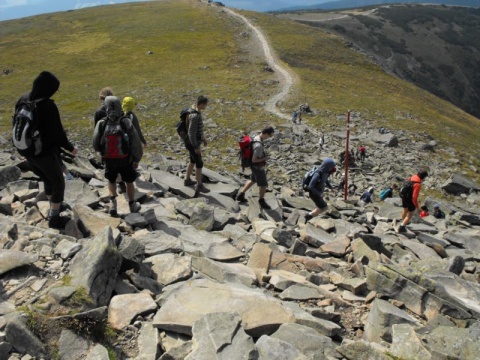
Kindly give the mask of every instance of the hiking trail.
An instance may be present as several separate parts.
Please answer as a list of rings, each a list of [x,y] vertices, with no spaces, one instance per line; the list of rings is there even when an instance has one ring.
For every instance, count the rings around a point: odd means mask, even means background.
[[[277,59],[264,33],[249,20],[245,17],[228,8],[224,8],[225,11],[232,16],[241,20],[253,31],[261,45],[267,62],[272,69],[278,74],[280,74],[281,91],[266,102],[265,109],[269,112],[285,120],[291,120],[291,116],[282,113],[277,107],[277,103],[285,98],[289,93],[294,83],[294,76],[292,72]]]

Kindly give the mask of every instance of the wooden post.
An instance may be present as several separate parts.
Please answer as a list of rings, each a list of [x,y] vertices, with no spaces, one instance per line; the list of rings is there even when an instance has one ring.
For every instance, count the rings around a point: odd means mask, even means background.
[[[347,128],[346,139],[345,160],[345,174],[344,195],[344,200],[347,201],[348,195],[348,179],[349,159],[349,147],[350,127],[350,118],[351,114],[349,110],[348,112],[347,119]]]

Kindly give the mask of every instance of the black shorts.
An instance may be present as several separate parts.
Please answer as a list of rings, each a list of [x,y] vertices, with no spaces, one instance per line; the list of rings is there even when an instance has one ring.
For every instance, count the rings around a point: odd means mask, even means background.
[[[185,145],[186,149],[190,152],[189,153],[190,162],[195,164],[195,167],[199,169],[203,168],[204,164],[203,163],[202,155],[196,153],[194,147],[188,142],[186,142]]]
[[[265,167],[260,167],[252,166],[251,169],[252,172],[251,176],[251,180],[255,183],[260,187],[268,187],[268,181],[266,173]]]
[[[402,207],[408,209],[409,212],[411,212],[415,211],[416,207],[414,204],[412,199],[403,199],[402,197]]]
[[[309,192],[310,197],[315,204],[317,208],[322,209],[324,209],[328,207],[327,203],[325,201],[322,196],[317,196],[315,195],[311,192]]]
[[[115,159],[115,160],[109,159],[111,160],[105,160],[105,178],[111,183],[115,183],[119,174],[121,175],[123,181],[127,183],[134,183],[137,177],[137,172],[133,167],[129,160],[119,159],[120,160]]]

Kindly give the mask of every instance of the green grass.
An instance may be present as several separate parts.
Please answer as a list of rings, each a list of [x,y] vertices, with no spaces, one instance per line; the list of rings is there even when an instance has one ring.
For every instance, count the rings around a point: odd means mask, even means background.
[[[10,68],[15,71],[7,76],[0,76],[0,130],[8,133],[13,106],[20,95],[29,91],[33,78],[42,70],[48,69],[61,79],[60,90],[54,97],[72,139],[89,145],[92,131],[92,115],[98,106],[97,93],[103,86],[111,86],[119,97],[131,95],[138,101],[137,113],[150,145],[146,152],[173,155],[163,144],[178,140],[173,132],[180,110],[194,101],[199,94],[207,94],[212,100],[205,117],[213,119],[220,127],[208,131],[211,147],[226,156],[229,147],[236,148],[236,131],[257,129],[267,123],[284,123],[266,112],[256,102],[267,100],[278,88],[261,86],[262,81],[276,78],[275,74],[263,72],[263,59],[248,61],[244,53],[245,40],[240,34],[246,27],[226,16],[219,8],[204,5],[192,0],[174,0],[99,7],[2,22],[0,29],[0,63],[3,68]],[[289,112],[300,103],[307,101],[314,109],[321,109],[320,116],[306,118],[312,125],[337,124],[343,129],[344,124],[338,124],[336,116],[350,110],[361,112],[365,120],[391,128],[430,133],[441,145],[453,147],[457,153],[477,154],[480,132],[477,120],[450,104],[406,82],[386,74],[366,58],[347,47],[341,38],[311,27],[269,15],[244,12],[249,17],[254,18],[270,39],[281,60],[295,72],[299,79],[290,97],[283,105]],[[480,167],[480,162],[472,157],[461,162],[465,169],[471,164]],[[226,105],[221,102],[239,100],[249,105]],[[218,166],[239,168],[235,159],[231,164],[212,164]]]

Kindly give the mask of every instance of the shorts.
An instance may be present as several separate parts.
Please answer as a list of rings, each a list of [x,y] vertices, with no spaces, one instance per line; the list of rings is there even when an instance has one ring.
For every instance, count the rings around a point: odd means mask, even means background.
[[[260,187],[268,187],[268,182],[265,167],[260,167],[252,166],[251,169],[252,173],[251,176],[251,180],[255,183]]]
[[[411,212],[415,211],[416,207],[413,202],[412,199],[403,199],[402,197],[402,207],[408,209],[409,212]]]
[[[120,160],[114,159],[116,160],[105,160],[105,178],[111,183],[115,183],[119,174],[121,175],[123,181],[127,183],[134,183],[137,177],[137,171],[133,168],[131,163],[127,160],[123,159],[118,159]]]
[[[197,169],[199,169],[203,168],[204,164],[203,162],[202,155],[196,153],[194,148],[191,144],[186,142],[185,145],[186,148],[189,152],[190,162],[195,164]]]
[[[322,209],[324,209],[328,207],[327,203],[325,201],[322,196],[317,196],[315,195],[311,192],[309,192],[310,197],[315,204],[317,208]]]

